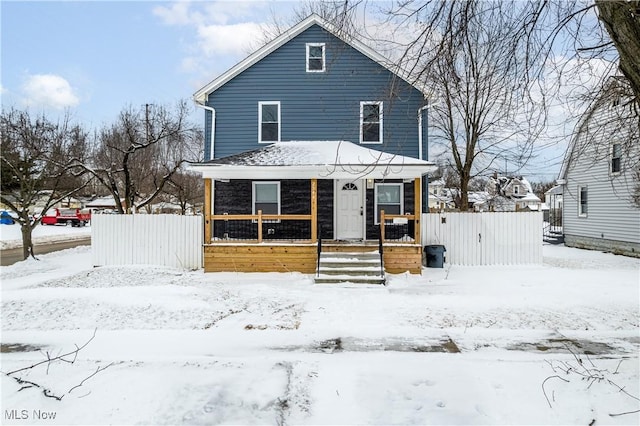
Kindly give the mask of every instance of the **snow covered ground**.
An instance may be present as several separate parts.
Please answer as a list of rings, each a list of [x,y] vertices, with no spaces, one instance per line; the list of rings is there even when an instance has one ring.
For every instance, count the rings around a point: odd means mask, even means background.
[[[90,226],[82,227],[76,227],[56,225],[55,226],[47,225],[38,225],[34,230],[32,236],[34,243],[40,243],[64,241],[89,237],[91,236],[91,230]],[[22,243],[21,229],[19,224],[7,225],[0,225],[0,249],[11,249],[21,247]]]
[[[640,260],[558,246],[544,246],[544,264],[515,267],[451,267],[424,270],[422,276],[392,275],[387,287],[314,285],[311,277],[298,274],[249,274],[192,272],[156,266],[91,267],[91,247],[79,247],[2,267],[2,345],[1,368],[3,374],[73,350],[95,337],[77,355],[74,363],[52,363],[2,377],[1,424],[538,424],[639,424]],[[41,385],[25,389],[12,376]],[[44,397],[42,387],[63,399]]]

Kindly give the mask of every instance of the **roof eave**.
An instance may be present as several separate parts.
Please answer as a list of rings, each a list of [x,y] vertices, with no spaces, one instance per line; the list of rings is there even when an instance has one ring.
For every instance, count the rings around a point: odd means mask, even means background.
[[[225,165],[200,163],[190,165],[190,169],[201,173],[203,178],[220,179],[245,179],[250,176],[254,179],[309,179],[314,178],[323,179],[406,179],[420,177],[438,169],[434,163],[425,163],[418,164],[375,164],[371,165],[361,164],[317,165],[276,165],[272,166],[258,165]]]

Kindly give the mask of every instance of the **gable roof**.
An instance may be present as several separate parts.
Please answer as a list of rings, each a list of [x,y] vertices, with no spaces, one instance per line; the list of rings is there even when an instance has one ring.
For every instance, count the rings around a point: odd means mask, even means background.
[[[316,14],[313,14],[308,17],[286,31],[250,55],[194,93],[193,97],[196,103],[204,105],[206,101],[207,95],[216,90],[253,65],[268,55],[312,26],[316,24],[344,42],[402,79],[417,90],[426,95],[425,89],[418,86],[410,81],[409,74],[394,64],[389,60],[365,44],[354,38],[347,40],[344,36],[335,26]]]
[[[357,179],[367,178],[388,179],[414,178],[436,170],[435,163],[401,155],[396,155],[363,147],[348,141],[291,141],[289,142],[278,142],[255,150],[191,165],[193,169],[202,172],[203,176],[218,179],[245,179],[249,176],[254,179],[299,179],[319,178],[340,179],[344,178]]]

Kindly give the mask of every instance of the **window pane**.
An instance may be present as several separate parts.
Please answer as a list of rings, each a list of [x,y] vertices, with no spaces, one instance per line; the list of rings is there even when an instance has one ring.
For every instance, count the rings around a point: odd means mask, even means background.
[[[277,122],[278,120],[278,105],[274,104],[269,105],[269,104],[265,105],[262,105],[262,122]]]
[[[261,127],[262,128],[261,141],[278,141],[278,123],[263,123]]]
[[[580,214],[584,214],[583,215],[587,214],[587,188],[583,186],[580,190]]]
[[[278,185],[274,183],[262,183],[258,184],[255,184],[255,191],[256,203],[277,203],[278,197]]]
[[[379,185],[377,193],[377,202],[379,205],[384,204],[395,204],[400,205],[400,186],[396,185]]]
[[[322,59],[309,59],[309,64],[308,66],[309,70],[322,70],[323,68],[323,63]]]
[[[365,104],[362,106],[363,118],[363,123],[379,123],[379,104]]]
[[[621,157],[621,148],[620,144],[614,144],[613,147],[613,158],[617,158]]]
[[[323,47],[321,46],[309,46],[309,57],[312,58],[322,58]]]
[[[387,215],[394,214],[392,215],[397,215],[401,214],[400,207],[400,205],[396,205],[378,204],[378,218],[380,218],[380,210],[384,210],[385,214]]]
[[[278,207],[277,203],[256,203],[255,208],[256,215],[259,210],[262,210],[262,214],[278,214]]]
[[[379,142],[380,140],[379,134],[380,128],[379,124],[363,124],[363,134],[362,139],[366,142]]]

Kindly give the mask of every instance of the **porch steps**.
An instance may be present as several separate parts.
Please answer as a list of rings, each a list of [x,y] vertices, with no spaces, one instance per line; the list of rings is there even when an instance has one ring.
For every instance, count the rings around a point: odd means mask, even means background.
[[[315,283],[320,284],[352,283],[361,284],[374,284],[379,285],[385,283],[385,279],[384,274],[381,274],[380,255],[378,251],[340,252],[335,252],[327,251],[321,253],[318,273],[315,279]]]

